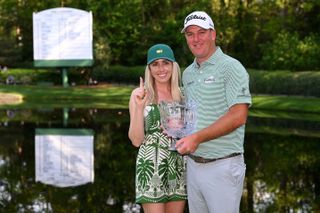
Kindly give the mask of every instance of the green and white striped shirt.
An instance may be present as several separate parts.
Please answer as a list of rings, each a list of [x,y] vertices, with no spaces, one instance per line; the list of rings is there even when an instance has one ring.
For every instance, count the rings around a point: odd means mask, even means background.
[[[197,125],[196,130],[200,130],[207,127],[213,123],[229,110],[230,107],[236,104],[243,103],[251,104],[251,95],[249,89],[249,76],[247,72],[240,62],[233,58],[223,53],[219,46],[218,46],[214,54],[206,61],[199,66],[195,60],[183,73],[183,82],[185,97],[194,101],[198,104],[197,111]],[[227,135],[200,144],[194,155],[206,158],[217,158],[225,156],[235,152],[243,152],[244,150],[243,146],[244,138],[245,124]]]

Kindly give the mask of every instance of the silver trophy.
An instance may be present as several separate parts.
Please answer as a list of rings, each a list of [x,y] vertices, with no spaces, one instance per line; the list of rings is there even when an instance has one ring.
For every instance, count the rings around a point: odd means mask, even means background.
[[[191,101],[184,101],[176,102],[178,101],[170,102],[166,102],[162,101],[159,108],[160,110],[161,123],[162,127],[168,135],[173,139],[169,147],[169,151],[176,151],[175,142],[181,138],[186,136],[190,134],[194,131],[196,122],[196,106],[195,102]]]

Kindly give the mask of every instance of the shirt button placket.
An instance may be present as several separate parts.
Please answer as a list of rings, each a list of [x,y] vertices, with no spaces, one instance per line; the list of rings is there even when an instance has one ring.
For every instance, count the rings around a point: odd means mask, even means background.
[[[203,73],[202,67],[199,67],[198,70],[198,75],[199,73],[198,80],[199,85],[201,82],[202,77],[201,77]]]

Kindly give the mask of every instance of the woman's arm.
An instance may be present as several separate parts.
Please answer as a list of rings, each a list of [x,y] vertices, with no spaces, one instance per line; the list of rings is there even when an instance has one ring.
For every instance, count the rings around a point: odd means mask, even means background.
[[[134,89],[131,95],[129,103],[130,123],[128,134],[128,136],[132,143],[135,147],[139,147],[143,141],[144,137],[144,114],[143,116],[144,111],[145,103],[146,105],[147,96],[146,92],[145,92],[142,78],[140,78],[140,87]]]

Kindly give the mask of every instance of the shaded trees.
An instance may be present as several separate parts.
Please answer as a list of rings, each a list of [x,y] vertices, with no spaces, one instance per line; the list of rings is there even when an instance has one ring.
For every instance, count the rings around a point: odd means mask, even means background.
[[[234,1],[222,0],[203,0],[199,1],[191,0],[157,0],[153,1],[141,0],[106,0],[102,1],[90,0],[39,1],[13,0],[0,0],[0,59],[0,63],[6,63],[12,66],[19,66],[18,62],[33,61],[32,40],[32,12],[63,6],[76,8],[93,12],[94,26],[93,25],[95,63],[102,69],[107,68],[109,64],[118,64],[131,66],[145,64],[145,57],[148,47],[156,43],[167,43],[172,47],[180,64],[185,66],[192,62],[193,57],[189,51],[183,36],[180,32],[185,16],[194,10],[203,10],[213,17],[217,33],[217,42],[225,52],[239,59],[246,67],[270,69],[315,70],[320,68],[319,53],[316,48],[320,43],[320,16],[318,12],[320,8],[320,2],[315,0],[293,0],[289,1],[281,0],[238,0]],[[298,46],[290,50],[294,56],[298,54],[300,61],[291,58],[294,57],[287,54],[286,47]],[[290,58],[291,61],[284,61],[283,58]],[[298,43],[289,42],[296,39]],[[284,45],[279,46],[279,42]],[[11,48],[7,47],[11,43]]]

